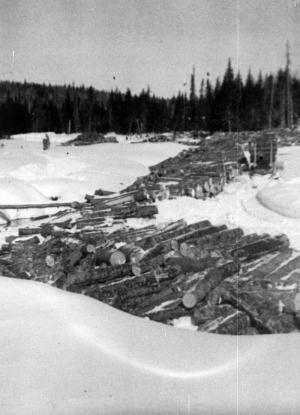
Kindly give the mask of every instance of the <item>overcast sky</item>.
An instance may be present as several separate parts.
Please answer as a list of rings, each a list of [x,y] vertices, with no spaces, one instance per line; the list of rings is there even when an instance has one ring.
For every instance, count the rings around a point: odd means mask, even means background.
[[[275,71],[285,63],[285,45],[289,39],[293,72],[300,72],[300,0],[0,0],[0,79],[54,83],[70,83],[92,85],[97,88],[106,90],[117,87],[123,91],[129,86],[136,93],[148,85],[155,94],[169,96],[185,88],[183,84],[188,80],[194,63],[196,68],[197,86],[208,71],[213,82],[217,76],[223,76],[228,57],[232,58],[234,69],[239,68],[244,77],[250,65],[255,76],[260,68],[264,72]]]

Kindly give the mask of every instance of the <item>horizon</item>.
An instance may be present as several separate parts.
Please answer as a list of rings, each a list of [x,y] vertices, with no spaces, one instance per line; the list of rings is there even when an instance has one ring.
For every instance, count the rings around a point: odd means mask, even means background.
[[[218,76],[221,81],[230,57],[235,74],[239,71],[244,81],[250,68],[255,79],[260,71],[264,74],[274,73],[285,66],[286,42],[290,43],[291,73],[298,75],[300,67],[300,56],[297,51],[300,35],[299,19],[300,15],[300,2],[296,0],[253,0],[250,5],[247,0],[187,0],[183,2],[178,0],[153,1],[145,0],[86,0],[52,0],[51,4],[38,0],[0,0],[1,21],[0,34],[2,54],[0,62],[0,79],[10,81],[57,85],[91,86],[100,91],[108,91],[117,89],[123,93],[129,88],[133,94],[138,94],[149,86],[152,93],[160,97],[170,98],[179,92],[188,93],[193,64],[196,69],[196,82],[198,94],[201,79],[209,78],[213,86]]]

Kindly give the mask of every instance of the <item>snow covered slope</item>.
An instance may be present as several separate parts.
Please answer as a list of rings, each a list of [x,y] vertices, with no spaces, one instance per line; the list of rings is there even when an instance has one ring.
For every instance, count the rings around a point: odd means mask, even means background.
[[[184,331],[135,317],[119,311],[90,298],[65,292],[39,283],[1,277],[0,282],[0,401],[1,413],[8,415],[47,415],[53,414],[88,415],[111,414],[234,414],[298,414],[300,410],[299,388],[300,382],[299,334],[250,336],[234,337]]]

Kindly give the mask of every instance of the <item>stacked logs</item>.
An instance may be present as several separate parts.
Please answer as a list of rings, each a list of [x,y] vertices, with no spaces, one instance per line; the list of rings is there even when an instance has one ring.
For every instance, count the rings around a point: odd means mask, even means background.
[[[20,229],[18,237],[10,238],[0,252],[0,273],[4,276],[37,280],[67,290],[87,295],[132,314],[172,325],[175,318],[186,316],[200,330],[214,333],[243,334],[288,332],[298,330],[300,305],[298,290],[300,279],[300,256],[288,247],[287,237],[252,234],[246,236],[240,228],[229,229],[223,225],[213,225],[207,219],[188,225],[182,220],[159,226],[149,225],[141,229],[123,228],[110,232],[105,228],[90,232],[83,229],[76,231],[70,230],[68,221],[64,221],[61,227],[47,223],[39,227]]]
[[[181,196],[188,196],[199,199],[204,199],[215,196],[223,190],[225,184],[238,175],[239,171],[238,160],[244,155],[240,152],[240,148],[234,140],[223,140],[216,146],[212,145],[209,141],[203,142],[199,146],[184,150],[176,156],[165,160],[150,168],[151,172],[146,176],[139,178],[123,192],[133,191],[139,189],[146,189],[153,200]]]
[[[94,132],[87,132],[79,135],[74,139],[68,141],[62,144],[63,146],[67,146],[71,145],[78,146],[95,144],[104,143],[118,143],[116,137],[112,136],[106,137],[100,133]]]
[[[89,227],[96,229],[105,225],[109,220],[115,223],[119,223],[129,218],[151,218],[157,214],[158,210],[155,205],[149,204],[150,198],[148,192],[143,189],[139,189],[134,191],[128,192],[121,195],[104,196],[105,193],[100,189],[96,190],[94,195],[86,195],[85,197],[87,202],[83,207],[81,211],[81,217],[76,222],[77,229],[82,229]],[[102,197],[98,197],[99,194],[103,195]]]

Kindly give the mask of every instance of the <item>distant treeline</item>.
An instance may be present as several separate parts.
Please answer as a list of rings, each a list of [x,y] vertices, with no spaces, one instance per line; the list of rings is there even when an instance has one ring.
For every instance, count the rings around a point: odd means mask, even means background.
[[[194,70],[191,76],[188,94],[181,92],[171,98],[163,98],[153,95],[148,88],[138,95],[132,94],[129,88],[125,93],[115,90],[110,92],[100,91],[82,86],[78,87],[73,85],[57,86],[23,82],[0,81],[0,136],[29,132],[54,131],[58,133],[65,132],[80,132],[91,131],[104,132],[113,131],[126,134],[148,132],[179,131],[207,131],[211,132],[220,131],[255,130],[280,127],[291,127],[298,119],[300,112],[300,80],[290,74],[288,62],[285,69],[278,70],[277,74],[260,75],[255,79],[250,72],[243,81],[239,73],[235,74],[229,59],[223,79],[218,79],[213,86],[208,75],[197,88]]]

